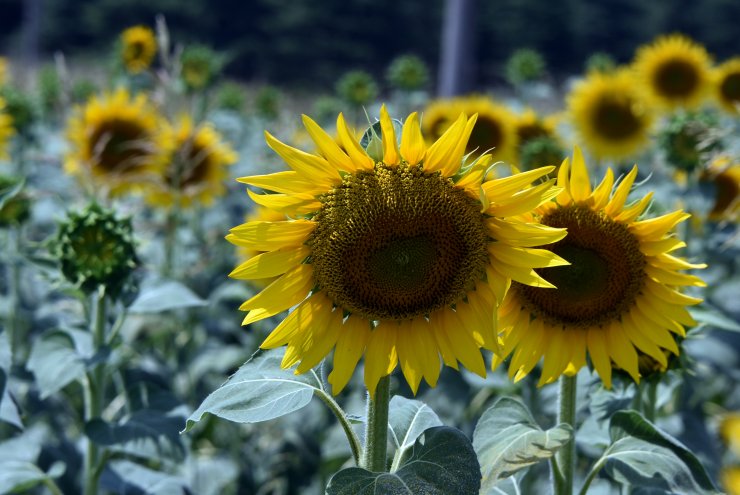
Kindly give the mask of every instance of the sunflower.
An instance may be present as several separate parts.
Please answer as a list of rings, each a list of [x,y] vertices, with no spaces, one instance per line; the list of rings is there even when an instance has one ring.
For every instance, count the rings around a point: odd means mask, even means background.
[[[0,56],[0,86],[1,86],[9,82],[10,76],[9,65],[8,58]]]
[[[476,150],[480,153],[490,153],[494,161],[502,161],[510,163],[516,158],[517,136],[515,128],[516,116],[506,107],[497,103],[485,96],[474,96],[435,101],[424,111],[423,130],[433,140],[438,139],[458,118],[462,114],[470,115],[478,113],[477,121],[466,146],[466,153]]]
[[[727,220],[736,221],[740,212],[740,165],[728,155],[719,155],[712,161],[707,169],[702,172],[699,179],[703,182],[712,184],[714,191],[714,202],[708,215],[709,219],[715,221]]]
[[[721,476],[722,484],[728,495],[740,495],[740,466],[730,466],[722,469],[720,476]]]
[[[638,350],[646,354],[664,366],[668,365],[664,349],[677,355],[679,350],[671,333],[685,336],[684,325],[696,324],[684,307],[702,301],[681,293],[676,287],[705,285],[698,277],[680,272],[685,269],[705,268],[704,264],[692,264],[669,253],[686,245],[668,233],[672,228],[690,216],[679,210],[656,218],[637,220],[651,202],[652,193],[626,207],[625,202],[637,174],[636,165],[613,190],[613,172],[609,168],[601,184],[592,190],[581,150],[575,147],[572,165],[567,158],[559,168],[558,185],[564,189],[555,200],[538,208],[536,213],[542,225],[567,229],[567,237],[551,246],[552,251],[570,262],[569,266],[537,270],[538,274],[558,288],[554,290],[533,287],[514,282],[499,310],[500,325],[504,333],[502,357],[513,354],[508,371],[517,380],[528,374],[544,355],[540,385],[554,381],[563,373],[574,374],[585,364],[587,354],[606,387],[611,387],[612,368],[620,368],[639,382]]]
[[[515,118],[515,128],[518,144],[518,155],[517,164],[525,169],[535,168],[532,165],[539,166],[548,165],[554,163],[560,163],[565,155],[559,151],[559,140],[555,132],[557,121],[557,116],[542,117],[533,110],[529,108]],[[547,160],[557,157],[556,161],[551,163]],[[532,146],[534,142],[542,143],[538,146]],[[529,146],[530,150],[526,154],[525,149]],[[538,152],[531,152],[536,148]],[[527,158],[525,163],[525,154]]]
[[[529,285],[550,286],[532,268],[566,263],[548,251],[529,247],[554,242],[566,235],[563,229],[525,223],[509,217],[527,212],[558,194],[551,179],[532,187],[528,186],[554,169],[547,167],[501,179],[485,181],[491,158],[488,154],[463,165],[466,146],[477,120],[463,115],[429,148],[424,142],[416,112],[403,123],[398,142],[392,119],[383,105],[380,114],[382,156],[376,162],[362,148],[340,113],[336,126],[345,151],[314,121],[304,116],[303,121],[319,152],[311,155],[282,143],[266,132],[267,143],[293,170],[237,179],[243,183],[269,190],[274,194],[249,194],[256,203],[290,216],[291,220],[249,222],[232,229],[227,239],[236,245],[265,252],[240,264],[230,276],[241,279],[279,278],[240,307],[247,312],[245,325],[297,306],[273,331],[260,347],[271,348],[287,345],[283,367],[298,365],[296,373],[307,372],[335,348],[330,382],[336,395],[347,384],[360,358],[365,355],[365,384],[372,394],[380,378],[393,372],[398,363],[414,393],[423,378],[434,387],[440,372],[440,354],[445,365],[457,368],[459,362],[475,373],[486,374],[480,348],[497,348],[494,309],[514,279]]]
[[[4,99],[0,97],[0,159],[7,159],[8,157],[7,148],[10,137],[14,135],[15,131],[12,124],[12,118],[6,111],[6,105]]]
[[[134,185],[141,185],[159,175],[167,163],[172,145],[172,137],[168,126],[142,94],[132,98],[125,89],[119,89],[113,93],[93,98],[82,108],[77,108],[68,125],[67,134],[72,146],[65,159],[65,171],[84,179],[91,179],[96,187],[101,187],[113,194],[119,194]]]
[[[653,117],[645,96],[635,85],[628,70],[622,70],[611,73],[602,73],[594,72],[574,87],[567,99],[568,111],[581,140],[593,155],[599,158],[622,159],[635,154],[647,145]]]
[[[157,49],[157,41],[154,33],[148,26],[138,25],[129,28],[123,31],[120,38],[121,44],[121,57],[125,67],[128,71],[135,74],[146,70],[151,64]]]
[[[195,202],[207,205],[213,203],[215,198],[223,195],[226,190],[224,182],[227,176],[226,167],[238,161],[237,155],[229,145],[223,142],[219,133],[210,124],[203,124],[196,127],[189,116],[182,116],[174,131],[174,151],[163,174],[156,182],[152,182],[145,199],[154,206],[169,206],[177,202],[185,207]]]
[[[721,107],[725,110],[736,115],[740,112],[740,57],[735,57],[725,62],[713,71],[713,85],[716,98]]]
[[[658,37],[652,44],[639,48],[634,62],[634,66],[643,85],[658,104],[669,109],[680,107],[692,108],[698,106],[706,95],[710,85],[710,71],[711,59],[704,47],[680,34]]]

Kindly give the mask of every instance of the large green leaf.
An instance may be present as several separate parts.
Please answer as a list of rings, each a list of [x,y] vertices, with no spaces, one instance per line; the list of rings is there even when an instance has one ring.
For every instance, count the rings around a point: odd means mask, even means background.
[[[284,352],[284,348],[268,351],[259,351],[220,387],[209,395],[187,421],[185,431],[189,430],[206,412],[239,423],[252,423],[270,420],[300,409],[308,404],[316,390],[321,390],[321,382],[313,370],[301,375],[295,375],[293,371],[282,369],[280,365]]]
[[[727,315],[719,309],[704,302],[702,305],[695,307],[689,308],[689,311],[692,316],[700,325],[704,325],[719,329],[736,332],[740,332],[740,324],[733,318]]]
[[[0,493],[4,494],[9,493],[27,493],[30,489],[39,484],[47,482],[52,479],[60,477],[66,471],[66,466],[63,462],[58,462],[52,465],[49,472],[45,472],[40,469],[34,464],[27,461],[17,460],[4,460],[0,462]]]
[[[610,434],[613,439],[620,438],[626,434],[632,437],[648,443],[668,450],[684,464],[694,482],[702,489],[714,493],[717,489],[701,463],[691,451],[675,438],[659,429],[636,411],[618,411],[612,417],[610,424]]]
[[[186,286],[178,282],[171,280],[161,280],[146,284],[142,287],[141,291],[137,297],[128,308],[129,313],[159,313],[165,311],[183,308],[203,306],[207,303]]]
[[[184,456],[185,451],[179,431],[183,423],[183,416],[171,415],[155,410],[140,410],[131,414],[131,416],[116,424],[111,424],[99,419],[94,419],[85,424],[85,434],[97,444],[105,446],[122,446],[136,452],[146,452],[150,451],[169,456]]]
[[[572,436],[572,428],[565,423],[543,431],[535,421],[525,405],[516,399],[504,397],[498,400],[492,407],[485,411],[476,426],[473,437],[473,444],[482,468],[483,477],[482,479],[483,493],[490,491],[500,479],[507,477],[519,470],[551,457],[564,445],[570,441]]]
[[[414,494],[437,495],[477,495],[480,488],[480,468],[471,443],[463,433],[456,429],[444,426],[429,428],[414,443],[411,455],[395,473],[374,473],[361,468],[350,468],[340,471],[333,476],[326,490],[327,495],[405,495]]]
[[[389,411],[389,438],[396,449],[396,457],[400,456],[407,449],[413,446],[417,438],[427,429],[436,426],[440,426],[443,424],[434,411],[425,404],[419,401],[413,400],[400,396],[395,396],[390,400]]]
[[[76,348],[74,340],[66,331],[56,330],[47,333],[34,342],[26,368],[35,375],[42,399],[60,390],[70,383],[85,376],[86,366],[85,357],[81,355]]]

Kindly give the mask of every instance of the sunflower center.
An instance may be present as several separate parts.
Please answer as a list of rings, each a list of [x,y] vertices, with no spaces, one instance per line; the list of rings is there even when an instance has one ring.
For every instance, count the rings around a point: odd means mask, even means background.
[[[537,122],[521,125],[517,129],[517,133],[519,140],[520,146],[523,146],[525,143],[540,137],[548,136],[549,132],[541,125]]]
[[[558,289],[542,289],[519,284],[511,285],[518,291],[525,305],[533,314],[554,325],[587,327],[602,325],[615,320],[632,306],[644,283],[644,269],[646,262],[637,240],[629,231],[625,225],[583,206],[573,205],[554,210],[543,217],[542,223],[554,227],[568,228],[568,236],[548,248],[568,261],[572,265],[536,270],[542,277],[555,285]]]
[[[176,177],[175,170],[168,169],[165,179],[168,185],[172,187],[186,188],[199,185],[203,183],[207,175],[209,167],[209,159],[210,150],[192,142],[185,144],[186,149],[176,158],[182,162],[172,164],[179,167],[178,173],[180,177]]]
[[[695,67],[689,62],[682,60],[670,60],[663,64],[658,70],[655,76],[655,82],[660,94],[672,98],[687,97],[695,90],[699,83],[699,75]]]
[[[726,100],[734,102],[740,102],[740,73],[733,73],[726,76],[722,81],[720,87],[720,91],[722,95]]]
[[[147,153],[142,141],[146,134],[145,130],[139,125],[133,122],[117,119],[102,123],[94,132],[89,141],[91,147],[90,155],[98,166],[112,173],[125,173],[133,171]]]
[[[315,218],[316,228],[307,242],[312,250],[311,260],[317,284],[339,306],[370,320],[405,319],[423,315],[461,300],[483,275],[488,258],[486,247],[489,241],[478,202],[438,173],[427,174],[418,166],[401,165],[394,167],[379,163],[374,170],[345,175],[341,184],[322,197],[322,206]]]
[[[600,101],[594,112],[594,127],[600,135],[610,139],[618,140],[631,137],[634,133],[640,129],[641,125],[640,121],[633,107],[633,102],[628,99],[621,100],[609,99],[605,99]]]
[[[466,152],[470,152],[477,149],[480,153],[495,148],[501,147],[503,138],[503,132],[500,123],[494,120],[484,118],[480,116],[475,124],[466,147]]]

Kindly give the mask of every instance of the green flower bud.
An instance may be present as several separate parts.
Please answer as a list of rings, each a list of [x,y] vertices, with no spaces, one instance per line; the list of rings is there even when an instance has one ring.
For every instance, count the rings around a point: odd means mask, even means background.
[[[422,89],[429,82],[429,72],[425,63],[418,57],[414,55],[404,55],[393,60],[388,69],[386,77],[389,83],[396,88],[407,91]]]

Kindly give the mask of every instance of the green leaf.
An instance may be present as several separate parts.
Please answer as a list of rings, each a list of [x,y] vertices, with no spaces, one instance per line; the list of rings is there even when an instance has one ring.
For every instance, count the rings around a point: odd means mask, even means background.
[[[414,494],[437,495],[477,495],[480,488],[480,468],[470,441],[463,433],[456,429],[444,426],[428,428],[414,443],[412,453],[400,469],[393,473],[374,473],[361,468],[349,468],[338,472],[331,479],[326,490],[326,495],[405,495]]]
[[[101,479],[101,485],[106,493],[145,493],[149,495],[169,495],[186,493],[184,486],[186,484],[184,479],[165,473],[153,470],[138,464],[125,460],[110,462]]]
[[[293,371],[282,369],[280,365],[285,348],[268,351],[259,351],[220,387],[209,395],[200,406],[187,420],[185,431],[190,430],[195,423],[199,421],[206,412],[237,423],[253,423],[273,419],[301,409],[309,403],[315,390],[321,390],[321,383],[313,370],[301,375],[295,375]]]
[[[178,454],[182,456],[186,453],[179,434],[184,419],[182,416],[170,415],[154,410],[137,410],[131,416],[117,424],[111,424],[97,418],[90,421],[85,425],[85,434],[98,445],[109,446],[129,444],[128,446],[138,452],[148,451],[143,444],[148,444],[154,447],[152,450],[161,454],[174,455]]]
[[[718,490],[698,458],[680,442],[648,421],[636,411],[620,411],[613,415],[610,424],[610,434],[613,439],[626,434],[651,444],[662,447],[670,451],[683,463],[698,486],[711,492]]]
[[[521,495],[522,493],[519,484],[519,482],[515,476],[510,476],[510,477],[503,479],[496,483],[496,485],[490,488],[488,492],[481,491],[480,495]]]
[[[73,339],[66,331],[56,330],[47,333],[34,342],[26,368],[36,376],[36,381],[43,399],[60,390],[70,383],[83,377],[86,369],[85,358],[78,353]]]
[[[0,462],[0,493],[24,493],[39,484],[51,479],[60,477],[66,469],[65,463],[59,462],[52,465],[48,473],[46,473],[30,462],[21,460],[4,460]]]
[[[14,183],[5,184],[4,186],[0,186],[0,209],[11,199],[20,193],[23,188],[25,184],[25,180],[21,179]]]
[[[389,411],[389,437],[396,449],[396,457],[400,456],[407,449],[413,446],[417,438],[427,429],[436,426],[441,426],[442,422],[431,408],[422,402],[405,398],[401,396],[395,396],[390,400]]]
[[[724,314],[721,310],[706,303],[705,303],[700,306],[688,308],[692,317],[700,324],[719,329],[736,332],[740,332],[740,324],[733,318]]]
[[[482,484],[484,493],[491,490],[500,479],[507,477],[519,470],[551,457],[563,446],[571,440],[572,428],[564,423],[544,431],[539,427],[524,404],[515,399],[505,397],[498,400],[492,407],[485,411],[476,426],[473,437],[473,444],[482,468],[483,475]]]
[[[186,286],[178,282],[170,280],[162,280],[146,284],[128,309],[129,313],[158,313],[170,310],[191,307],[197,307],[206,305],[207,303]]]

